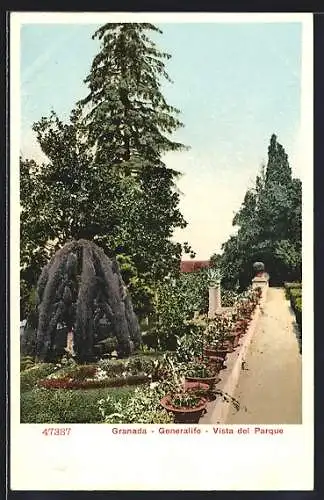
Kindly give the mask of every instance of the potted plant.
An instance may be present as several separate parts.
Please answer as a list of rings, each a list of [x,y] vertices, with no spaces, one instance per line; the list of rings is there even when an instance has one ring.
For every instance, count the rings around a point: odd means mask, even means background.
[[[191,381],[185,380],[184,383],[184,390],[188,392],[193,391],[195,392],[195,394],[205,398],[209,401],[215,399],[215,391],[209,387],[209,384],[203,383],[199,381]]]
[[[187,369],[185,375],[185,380],[189,382],[199,382],[208,384],[210,388],[217,384],[220,380],[215,369],[213,369],[211,365],[207,362],[201,359],[198,359],[191,362],[187,365]]]
[[[233,348],[235,349],[239,344],[239,339],[242,332],[242,331],[238,326],[238,315],[236,310],[233,310],[231,314],[230,319],[230,323],[228,328],[229,332],[225,337],[226,338],[231,338],[231,339],[233,343]]]
[[[234,343],[236,334],[233,331],[234,322],[233,324],[232,314],[225,314],[218,317],[216,326],[218,334],[217,338],[220,342],[220,346],[227,349],[227,352],[232,352],[234,349]]]
[[[240,330],[238,330],[234,328],[228,335],[227,337],[231,342],[234,350],[239,344],[239,339],[241,334]]]
[[[175,423],[198,423],[201,416],[206,409],[207,399],[197,394],[193,391],[181,391],[183,392],[178,392],[164,396],[160,401],[161,406],[168,411],[173,413]]]
[[[243,318],[240,319],[236,321],[234,328],[242,334],[244,334],[248,326],[249,322],[247,319]]]
[[[217,374],[221,369],[225,368],[224,367],[224,357],[218,356],[216,351],[210,348],[205,348],[203,352],[203,355],[208,359],[208,363]]]
[[[210,360],[210,357],[216,357],[220,358],[224,361],[229,351],[228,351],[227,347],[223,345],[219,339],[212,339],[214,340],[210,340],[204,349],[204,355],[208,357]]]
[[[239,305],[238,306],[238,312],[240,319],[243,319],[247,321],[248,323],[251,319],[253,310],[254,309],[250,302],[246,297],[245,299],[241,300]]]
[[[234,338],[235,336],[230,333],[220,338],[211,340],[208,344],[204,350],[204,355],[211,357],[220,357],[225,358],[226,355],[234,351]]]

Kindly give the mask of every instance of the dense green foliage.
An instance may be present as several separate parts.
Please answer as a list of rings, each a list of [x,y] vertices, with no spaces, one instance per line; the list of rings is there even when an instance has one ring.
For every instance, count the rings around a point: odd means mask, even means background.
[[[115,23],[103,26],[95,34],[102,42],[100,51],[94,58],[90,73],[85,81],[90,93],[72,110],[69,121],[65,123],[54,112],[34,124],[38,142],[47,159],[41,166],[33,160],[20,158],[21,201],[21,314],[24,318],[34,307],[33,292],[41,269],[55,251],[71,239],[89,239],[100,245],[109,256],[123,255],[133,271],[129,287],[134,299],[135,311],[144,316],[151,310],[154,284],[170,272],[178,270],[182,246],[171,240],[174,228],[187,226],[178,208],[179,194],[175,184],[178,174],[163,163],[162,156],[165,152],[184,149],[182,145],[171,140],[170,134],[183,124],[177,119],[178,110],[167,104],[160,89],[162,79],[169,79],[163,61],[171,56],[159,51],[147,34],[160,32],[151,24]]]
[[[302,283],[300,282],[294,282],[290,283],[286,282],[284,285],[285,291],[285,295],[288,300],[290,299],[291,293],[294,290],[301,291],[302,287]]]
[[[128,423],[139,424],[172,423],[173,419],[171,415],[166,412],[160,405],[161,392],[160,391],[149,386],[136,388],[133,394],[131,394],[127,401],[127,405],[125,405],[123,401],[113,398],[110,394],[105,398],[99,399],[99,410],[106,424],[109,423],[130,424]]]
[[[295,314],[297,324],[298,324],[300,331],[302,330],[302,284],[299,282],[294,282],[292,283],[285,283],[285,291],[286,297],[290,302],[292,308]]]
[[[268,151],[268,162],[266,168],[262,168],[259,176],[257,176],[255,187],[246,192],[241,208],[233,220],[233,225],[239,228],[237,234],[230,237],[228,241],[224,243],[222,256],[216,255],[212,257],[212,261],[220,266],[224,278],[222,283],[226,286],[232,287],[238,284],[245,288],[252,277],[252,264],[256,261],[263,262],[273,284],[280,284],[288,280],[293,281],[301,278],[301,222],[302,194],[301,181],[292,177],[287,155],[283,147],[277,140],[276,136],[272,135]]]
[[[192,334],[195,330],[195,326],[191,321],[196,313],[206,313],[208,308],[208,284],[209,280],[208,273],[204,270],[191,273],[183,273],[160,284],[157,288],[154,300],[154,313],[150,316],[149,327],[149,334],[143,336],[143,341],[152,347],[156,348],[173,350],[177,347],[179,338],[187,334]]]
[[[128,398],[135,388],[124,387],[116,389],[100,389],[78,390],[55,390],[38,388],[25,392],[21,396],[21,423],[97,423],[103,420],[99,411],[98,404],[98,400],[110,394],[112,402],[117,401],[126,405]],[[111,404],[111,410],[113,410],[113,404]]]

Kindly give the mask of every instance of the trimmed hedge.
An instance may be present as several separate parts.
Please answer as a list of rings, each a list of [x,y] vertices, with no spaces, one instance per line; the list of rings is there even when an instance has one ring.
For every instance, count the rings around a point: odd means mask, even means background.
[[[296,282],[294,283],[285,283],[285,291],[286,297],[290,302],[292,308],[295,314],[296,320],[301,332],[302,326],[302,283]]]
[[[295,317],[296,315],[296,320],[299,326],[300,330],[302,329],[302,299],[301,297],[297,297],[295,301],[294,307]]]
[[[285,283],[284,285],[286,298],[289,300],[290,299],[291,291],[294,290],[302,289],[302,284],[299,282],[293,282],[291,283]]]

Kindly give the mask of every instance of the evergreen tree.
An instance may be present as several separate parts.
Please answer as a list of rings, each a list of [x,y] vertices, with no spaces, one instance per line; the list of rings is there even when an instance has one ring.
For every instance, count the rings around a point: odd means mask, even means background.
[[[94,58],[90,72],[85,81],[89,89],[89,94],[80,102],[85,117],[84,122],[88,131],[89,145],[94,148],[95,161],[99,168],[116,168],[121,176],[136,179],[138,190],[134,193],[136,197],[130,225],[124,224],[126,229],[119,246],[119,250],[131,258],[138,271],[150,276],[150,281],[154,282],[160,279],[173,269],[178,268],[182,250],[181,245],[170,241],[175,227],[185,228],[186,223],[178,208],[179,198],[176,182],[179,174],[165,165],[163,161],[163,154],[169,151],[179,151],[184,149],[184,145],[171,140],[171,134],[183,125],[178,118],[179,110],[167,103],[161,91],[161,79],[172,82],[166,70],[165,63],[171,56],[159,50],[156,45],[149,37],[150,33],[161,34],[162,30],[149,23],[108,23],[97,30],[92,37],[101,40],[100,52]]]
[[[277,137],[274,133],[271,137],[270,142],[268,149],[268,162],[266,171],[265,182],[265,187],[270,187],[268,186],[275,185],[288,186],[291,182],[291,169],[288,160],[288,156],[285,151],[283,147],[277,140]]]
[[[161,165],[161,156],[164,152],[183,149],[182,145],[171,140],[168,136],[183,124],[177,118],[178,110],[167,103],[161,92],[160,77],[170,80],[165,68],[164,61],[171,56],[158,50],[154,42],[148,38],[147,32],[163,33],[156,27],[148,23],[108,23],[97,30],[92,37],[102,41],[100,51],[93,60],[91,71],[85,81],[90,91],[87,97],[81,101],[85,111],[91,145],[96,148],[96,158],[99,163],[120,164],[126,173],[139,169],[143,160],[149,161],[154,165]]]
[[[233,220],[233,225],[238,226],[237,236],[232,236],[223,246],[221,261],[226,284],[231,287],[239,280],[242,287],[247,286],[252,276],[252,265],[254,261],[264,261],[274,283],[281,283],[285,280],[301,279],[301,183],[299,179],[293,179],[287,155],[282,145],[278,143],[277,138],[273,133],[269,142],[267,167],[261,167],[261,174],[257,176],[255,188],[247,191],[241,208]]]

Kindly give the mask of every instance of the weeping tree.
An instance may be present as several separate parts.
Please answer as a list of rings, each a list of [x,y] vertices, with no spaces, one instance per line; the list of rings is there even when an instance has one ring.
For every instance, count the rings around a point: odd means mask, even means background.
[[[117,262],[108,258],[104,251],[92,242],[83,239],[69,242],[57,252],[43,269],[37,284],[38,316],[35,349],[37,358],[42,361],[51,361],[57,357],[58,332],[60,325],[64,325],[68,332],[73,332],[74,351],[77,359],[83,362],[94,358],[99,352],[100,343],[110,339],[115,339],[117,353],[121,356],[126,356],[141,345],[141,337],[138,322],[121,276]],[[101,326],[104,321],[107,327],[103,332]]]

